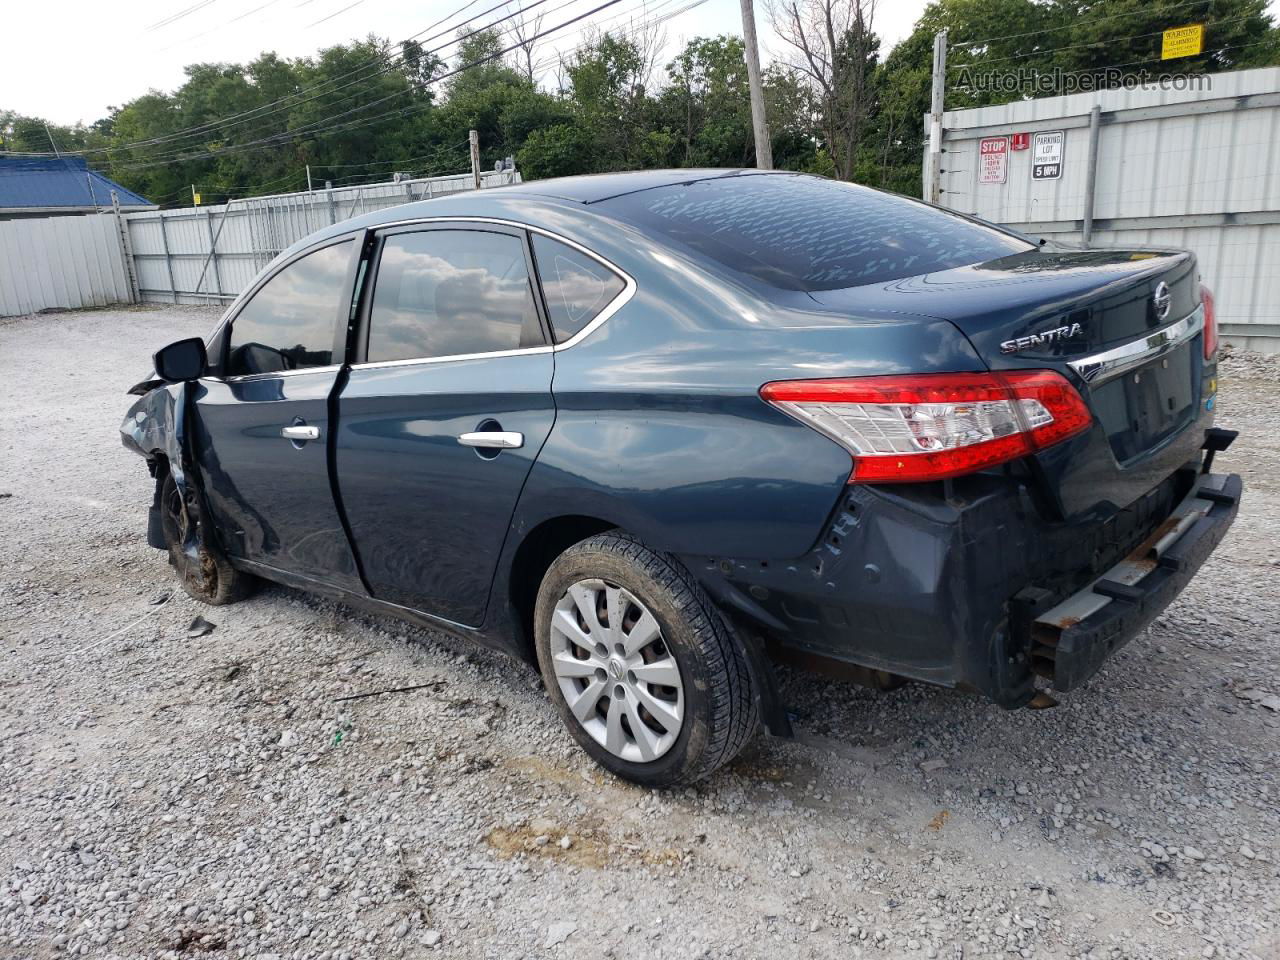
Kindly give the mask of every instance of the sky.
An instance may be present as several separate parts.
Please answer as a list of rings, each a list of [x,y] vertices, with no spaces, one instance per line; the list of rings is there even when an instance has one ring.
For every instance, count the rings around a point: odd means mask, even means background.
[[[62,125],[92,122],[106,115],[110,106],[120,105],[153,89],[171,91],[184,81],[183,66],[196,62],[247,62],[266,50],[293,58],[373,33],[396,41],[414,35],[460,9],[467,0],[170,0],[164,4],[127,0],[105,5],[101,0],[36,1],[11,0],[5,14],[7,42],[0,56],[0,107]],[[680,11],[693,0],[621,0],[616,5],[546,38],[537,55],[570,51],[583,40],[582,28],[589,22],[620,28],[642,19]],[[662,25],[670,52],[692,37],[741,32],[740,0],[703,0],[698,6],[680,12]],[[927,0],[881,0],[874,24],[885,52],[910,33]],[[593,9],[604,0],[543,0],[543,30]],[[757,6],[757,27],[765,61],[777,44],[761,6]],[[471,0],[468,10],[445,22],[443,29],[495,5],[501,0]],[[495,11],[480,22],[499,18],[503,11]]]

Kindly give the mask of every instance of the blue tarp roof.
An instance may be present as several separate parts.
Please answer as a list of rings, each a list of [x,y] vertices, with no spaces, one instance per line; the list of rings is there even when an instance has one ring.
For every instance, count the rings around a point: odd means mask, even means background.
[[[43,208],[65,207],[74,208],[111,207],[111,190],[116,190],[121,206],[152,206],[151,202],[114,182],[97,172],[88,170],[85,158],[77,156],[54,157],[9,155],[0,152],[0,209]]]

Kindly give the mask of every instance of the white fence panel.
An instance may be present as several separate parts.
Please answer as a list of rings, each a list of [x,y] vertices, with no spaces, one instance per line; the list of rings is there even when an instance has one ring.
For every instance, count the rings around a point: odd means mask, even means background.
[[[1052,240],[1082,241],[1088,200],[1093,197],[1093,229],[1088,241],[1093,246],[1143,245],[1188,248],[1197,254],[1205,282],[1214,290],[1223,339],[1248,348],[1280,353],[1280,67],[1210,75],[1201,89],[1119,89],[1021,101],[1000,106],[948,112],[944,117],[943,203],[954,209]],[[1033,180],[1031,150],[1009,150],[1005,183],[981,182],[979,156],[981,139],[1056,130],[1066,132],[1060,179]],[[1095,105],[1099,108],[1096,179],[1089,183],[1090,114]]]
[[[0,316],[22,315],[48,309],[69,309],[129,302],[131,298],[118,224],[113,214],[103,214],[0,221]]]
[[[229,303],[283,250],[319,229],[367,212],[474,188],[470,173],[237,200],[226,204],[130,214],[125,216],[143,301],[182,303]],[[482,173],[482,185],[490,187],[521,181],[517,171]]]

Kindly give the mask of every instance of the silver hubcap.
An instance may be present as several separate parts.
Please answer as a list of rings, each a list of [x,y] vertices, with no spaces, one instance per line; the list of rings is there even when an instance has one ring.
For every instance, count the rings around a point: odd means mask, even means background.
[[[623,588],[598,579],[581,580],[568,588],[553,612],[550,633],[551,660],[558,686],[572,714],[592,738],[617,757],[633,762],[650,762],[665,754],[679,736],[684,714],[683,686],[679,666],[666,644],[656,619],[636,597]]]

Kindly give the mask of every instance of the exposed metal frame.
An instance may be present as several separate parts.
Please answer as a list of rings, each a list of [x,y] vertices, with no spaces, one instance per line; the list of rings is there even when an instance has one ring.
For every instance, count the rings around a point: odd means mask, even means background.
[[[1165,354],[1191,339],[1203,330],[1205,318],[1203,303],[1189,315],[1141,338],[1097,354],[1069,362],[1069,366],[1090,385],[1103,383]]]

